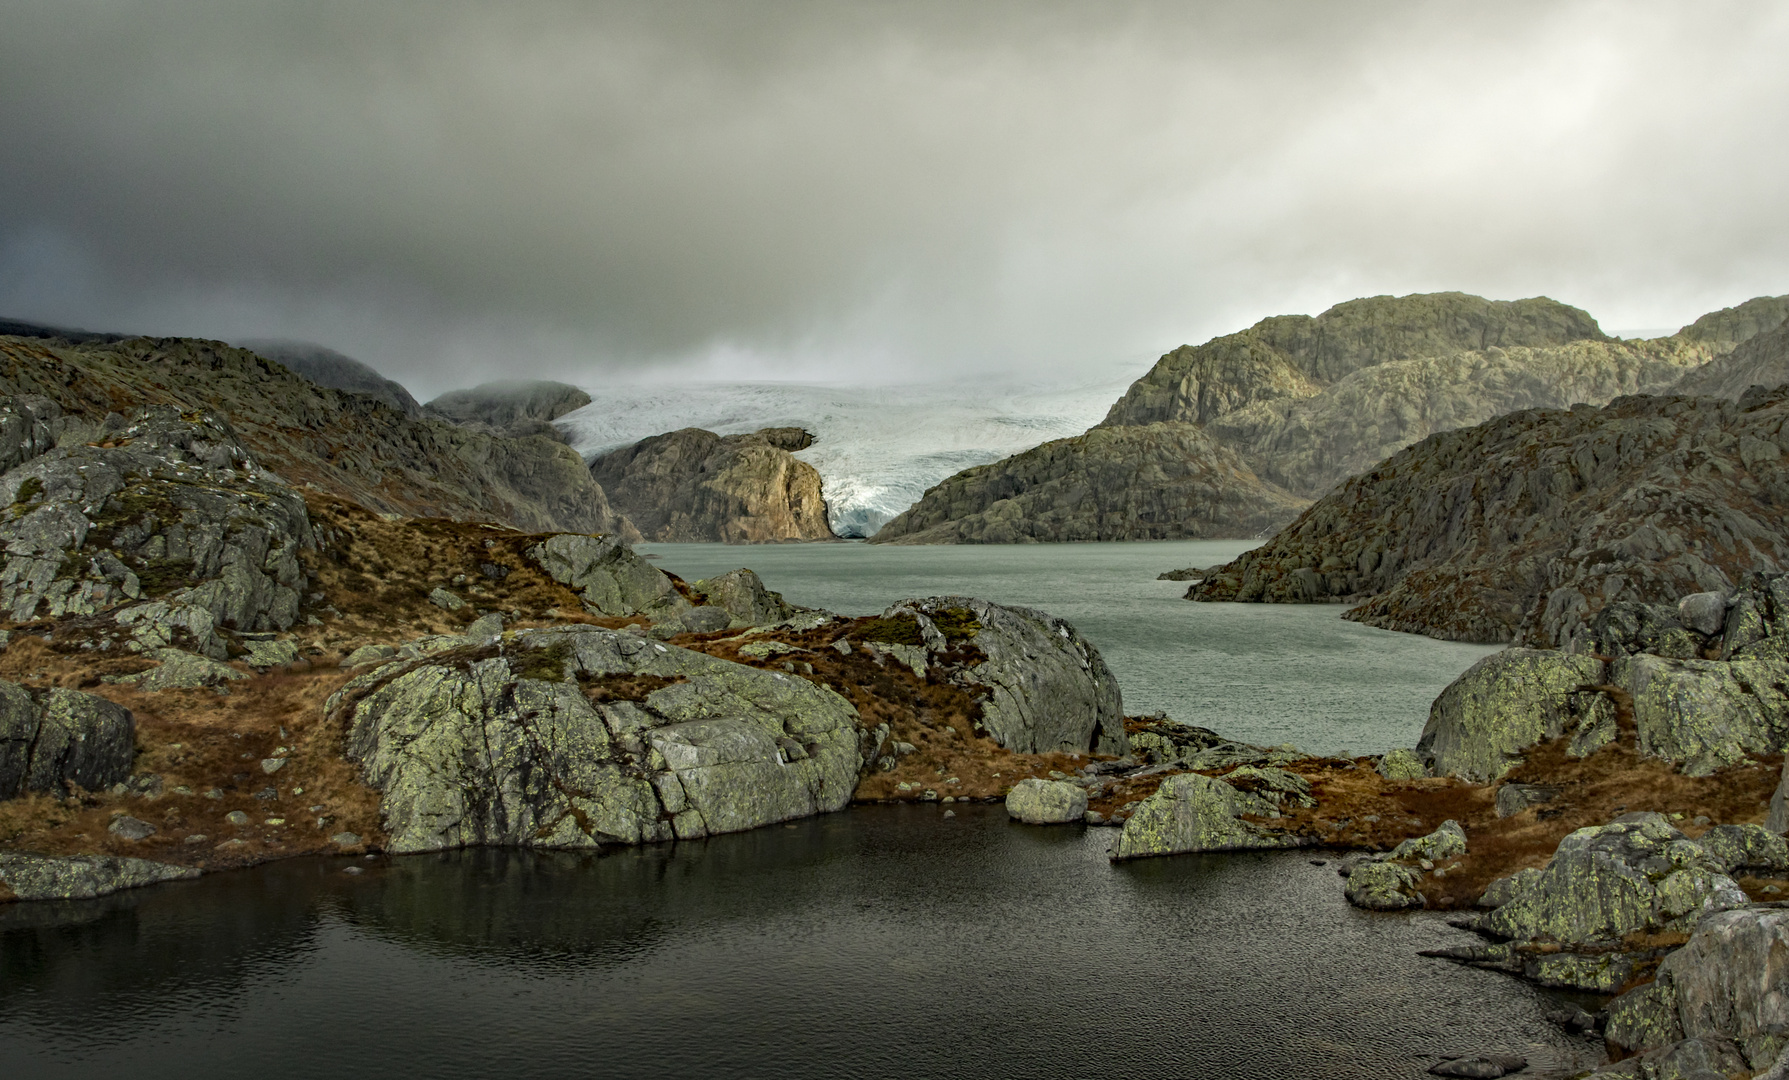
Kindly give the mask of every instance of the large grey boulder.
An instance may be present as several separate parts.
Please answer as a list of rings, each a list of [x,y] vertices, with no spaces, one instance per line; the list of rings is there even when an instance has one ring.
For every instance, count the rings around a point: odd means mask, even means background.
[[[70,784],[93,791],[122,781],[131,774],[134,757],[134,717],[129,710],[104,699],[60,687],[35,694],[11,682],[0,682],[0,798],[10,798],[28,791],[62,794]]]
[[[1695,841],[1711,854],[1721,866],[1723,871],[1730,874],[1739,869],[1763,870],[1769,872],[1789,871],[1789,843],[1780,835],[1754,824],[1714,826]]]
[[[56,857],[17,852],[0,852],[0,885],[16,900],[74,900],[95,898],[124,889],[201,876],[199,870],[135,858],[89,855]]]
[[[70,439],[0,476],[0,500],[12,505],[0,519],[0,543],[6,551],[0,573],[0,604],[14,620],[96,613],[128,601],[156,599],[206,609],[214,623],[248,631],[286,629],[296,620],[305,577],[297,555],[314,544],[303,498],[280,479],[262,470],[221,417],[210,413],[191,416],[166,406],[141,410],[132,421],[104,432],[98,445]]]
[[[578,591],[585,608],[593,614],[608,616],[644,615],[655,621],[674,618],[692,606],[678,591],[669,577],[636,554],[629,545],[614,537],[571,534],[559,534],[528,550],[527,556],[536,562],[551,578]]]
[[[706,604],[726,612],[734,626],[761,626],[783,621],[793,616],[797,609],[785,601],[781,594],[768,590],[754,571],[742,568],[694,582],[691,589],[706,596]]]
[[[1606,1038],[1626,1051],[1659,1051],[1691,1039],[1729,1040],[1739,1048],[1747,1071],[1767,1069],[1789,1045],[1789,911],[1774,903],[1718,912],[1701,919],[1687,943],[1662,961],[1655,980],[1610,1002]]]
[[[1415,870],[1400,863],[1387,861],[1366,861],[1358,864],[1350,870],[1345,889],[1346,899],[1355,906],[1374,911],[1392,911],[1423,907],[1426,901],[1417,888],[1419,876]]]
[[[1495,780],[1519,762],[1523,751],[1541,742],[1572,734],[1571,752],[1582,756],[1615,739],[1615,711],[1607,696],[1592,688],[1605,681],[1605,665],[1594,656],[1514,647],[1481,659],[1447,687],[1436,699],[1416,750],[1436,775],[1453,775],[1479,784]]]
[[[1704,915],[1747,904],[1746,896],[1725,872],[1722,861],[1678,831],[1659,813],[1635,813],[1605,825],[1579,829],[1562,840],[1552,859],[1539,873],[1511,878],[1508,900],[1478,919],[1479,932],[1509,943],[1496,956],[1543,983],[1608,993],[1625,983],[1643,957],[1622,945],[1629,935],[1690,932]]]
[[[1616,661],[1612,680],[1631,694],[1641,753],[1684,763],[1684,773],[1702,777],[1744,760],[1749,753],[1768,753],[1782,749],[1789,740],[1789,660],[1748,659],[1729,662],[1669,659],[1643,653]]]
[[[974,652],[951,677],[961,684],[985,689],[981,723],[993,740],[1015,753],[1089,752],[1121,755],[1129,751],[1120,687],[1097,649],[1066,621],[1034,609],[1002,605],[970,597],[944,596],[903,601],[882,613],[885,620],[914,619],[920,640],[934,654],[963,648]]]
[[[499,642],[381,666],[353,680],[332,698],[329,709],[347,711],[349,752],[367,783],[382,793],[381,812],[392,852],[414,852],[483,844],[549,847],[583,847],[701,837],[841,809],[853,793],[860,766],[856,710],[840,695],[805,680],[745,666],[628,634],[581,626],[518,632]]]
[[[1273,825],[1246,818],[1281,818],[1284,808],[1315,806],[1307,781],[1281,769],[1241,766],[1220,779],[1193,772],[1169,776],[1126,820],[1113,859],[1123,859],[1194,852],[1295,847],[1308,842]]]
[[[1034,778],[1020,780],[1008,793],[1005,800],[1005,806],[1010,818],[1033,825],[1074,823],[1084,820],[1088,802],[1086,790],[1072,783]]]

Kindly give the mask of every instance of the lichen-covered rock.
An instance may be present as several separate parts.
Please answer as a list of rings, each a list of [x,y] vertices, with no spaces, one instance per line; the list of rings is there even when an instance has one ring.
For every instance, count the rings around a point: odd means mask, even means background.
[[[739,830],[842,808],[850,798],[860,767],[855,711],[844,698],[814,684],[626,634],[584,626],[519,632],[498,643],[440,653],[407,664],[382,666],[351,681],[329,705],[350,713],[349,755],[379,792],[390,851],[413,852],[481,844],[566,847],[690,838]]]
[[[782,621],[796,614],[796,608],[785,601],[781,594],[766,589],[756,572],[743,568],[692,583],[692,589],[706,597],[706,604],[728,614],[734,626],[762,626]],[[691,613],[683,617],[687,623]]]
[[[285,483],[263,471],[220,417],[209,413],[190,418],[166,407],[148,408],[94,445],[69,440],[0,476],[0,498],[13,506],[0,520],[0,541],[6,552],[0,575],[0,603],[14,620],[99,612],[126,601],[155,598],[208,610],[214,624],[245,630],[285,629],[295,621],[305,577],[296,556],[314,544],[303,499]]]
[[[133,682],[144,692],[157,692],[176,689],[189,689],[205,687],[221,687],[228,682],[246,679],[247,675],[221,662],[180,650],[168,648],[156,650],[149,655],[160,662],[157,667],[138,675],[122,677],[119,682]]]
[[[1479,930],[1498,938],[1520,942],[1545,942],[1570,947],[1613,947],[1630,934],[1646,932],[1688,932],[1704,914],[1746,904],[1746,898],[1715,858],[1654,812],[1626,815],[1607,825],[1579,829],[1564,838],[1547,866],[1532,878],[1518,881],[1510,900],[1480,918]]]
[[[991,738],[1015,753],[1089,752],[1121,755],[1129,751],[1120,689],[1099,651],[1066,621],[1034,609],[1002,605],[969,597],[945,596],[903,601],[884,612],[883,619],[914,618],[919,639],[933,652],[948,651],[954,642],[973,648],[980,658],[958,668],[950,677],[966,686],[985,688],[981,721]]]
[[[610,616],[644,615],[655,621],[676,618],[693,605],[680,594],[668,576],[634,553],[631,547],[616,538],[561,533],[528,550],[528,554],[551,578],[578,591],[585,608],[595,614]]]
[[[1468,842],[1465,832],[1458,822],[1450,819],[1428,835],[1403,840],[1386,857],[1394,861],[1409,861],[1426,860],[1437,862],[1467,852]]]
[[[34,693],[16,684],[0,681],[0,798],[10,798],[28,791],[62,794],[71,785],[94,791],[118,783],[130,775],[134,758],[134,718],[129,710],[98,697],[61,688]]]
[[[200,876],[200,870],[134,858],[88,855],[56,857],[17,852],[0,852],[0,884],[16,900],[73,900],[94,898],[125,889]]]
[[[1006,810],[1011,818],[1029,824],[1058,824],[1080,822],[1085,818],[1088,801],[1086,790],[1069,782],[1027,778],[1020,781],[1008,793],[1005,800]]]
[[[1305,841],[1287,831],[1262,822],[1248,821],[1245,817],[1278,818],[1285,804],[1312,805],[1308,784],[1294,774],[1273,768],[1257,769],[1244,766],[1221,779],[1194,773],[1171,775],[1127,818],[1113,859],[1122,859],[1195,852],[1301,846]]]
[[[1760,905],[1712,913],[1700,921],[1688,942],[1661,962],[1656,979],[1610,1002],[1606,1038],[1628,1052],[1658,1050],[1693,1038],[1731,1039],[1741,1049],[1748,1069],[1763,1070],[1789,1045],[1789,911],[1778,905]]]
[[[1789,870],[1789,843],[1780,835],[1754,824],[1729,825],[1714,826],[1695,841],[1711,854],[1721,866],[1723,871],[1730,874],[1738,868],[1776,872]]]
[[[1527,887],[1542,872],[1538,869],[1526,868],[1511,875],[1493,880],[1486,888],[1477,902],[1478,906],[1486,908],[1496,908],[1510,901],[1519,892]]]
[[[1421,755],[1409,749],[1395,749],[1383,755],[1375,764],[1375,771],[1387,780],[1400,781],[1419,779],[1428,775],[1427,766]]]
[[[1436,699],[1416,750],[1436,775],[1454,775],[1480,784],[1497,779],[1521,760],[1521,752],[1538,743],[1570,733],[1572,753],[1584,756],[1615,738],[1615,709],[1606,696],[1592,688],[1604,682],[1605,665],[1593,656],[1513,647],[1480,660],[1442,691]]]
[[[1424,906],[1426,900],[1417,889],[1419,875],[1412,869],[1399,863],[1386,861],[1366,861],[1356,865],[1349,873],[1345,890],[1346,899],[1355,906],[1374,911],[1393,911]]]
[[[1643,654],[1620,659],[1614,666],[1613,680],[1631,694],[1641,753],[1684,763],[1685,774],[1702,777],[1746,759],[1747,754],[1779,751],[1789,740],[1789,661],[1753,659],[1732,661],[1674,660]]]
[[[1191,760],[1201,753],[1223,745],[1232,745],[1219,734],[1208,729],[1173,721],[1163,712],[1152,716],[1137,718],[1126,724],[1130,739],[1130,752],[1149,764],[1169,764]],[[1263,752],[1255,761],[1266,760]],[[1227,764],[1240,764],[1244,761],[1232,761]]]

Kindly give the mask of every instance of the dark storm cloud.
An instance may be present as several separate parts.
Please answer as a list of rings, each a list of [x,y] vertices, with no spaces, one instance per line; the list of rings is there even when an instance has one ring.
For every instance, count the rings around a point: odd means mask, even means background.
[[[100,327],[215,336],[303,336],[363,356],[426,393],[495,373],[577,374],[598,366],[877,378],[985,368],[1131,363],[1275,312],[1311,311],[1356,294],[1458,288],[1504,297],[1545,293],[1588,307],[1610,327],[1670,325],[1758,292],[1789,292],[1789,223],[1780,194],[1789,114],[1789,10],[1775,4],[1047,4],[1043,3],[113,4],[0,2],[0,313]]]

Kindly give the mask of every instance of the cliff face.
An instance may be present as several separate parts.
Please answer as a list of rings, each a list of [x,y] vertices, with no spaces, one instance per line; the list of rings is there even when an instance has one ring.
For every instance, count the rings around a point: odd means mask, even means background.
[[[1544,298],[1497,302],[1457,292],[1364,298],[1336,305],[1318,316],[1284,316],[1265,319],[1244,331],[1168,353],[1112,407],[1102,426],[1137,425],[1163,421],[1207,422],[1258,402],[1314,397],[1323,387],[1364,368],[1404,360],[1489,348],[1541,347],[1583,340],[1607,340],[1588,313]]]
[[[668,542],[755,543],[833,539],[826,514],[820,475],[790,453],[811,444],[811,436],[797,428],[780,428],[724,437],[701,429],[689,428],[653,437],[598,457],[589,465],[589,473],[645,539]]]
[[[252,340],[240,343],[241,347],[273,360],[306,379],[321,386],[369,396],[412,418],[422,416],[422,407],[402,385],[385,377],[363,362],[322,346],[302,342],[271,340]]]
[[[1676,338],[1636,342],[1581,340],[1558,346],[1494,348],[1391,361],[1357,370],[1310,397],[1259,403],[1212,418],[1206,428],[1241,455],[1259,475],[1307,498],[1317,498],[1337,484],[1430,434],[1477,424],[1506,413],[1531,408],[1565,408],[1578,403],[1601,404],[1627,394],[1664,392],[1688,371],[1712,357],[1708,348]]]
[[[495,521],[528,531],[618,532],[627,535],[627,524],[613,511],[579,456],[564,444],[542,437],[502,438],[439,421],[418,420],[369,397],[320,386],[259,355],[215,341],[141,338],[80,342],[0,337],[0,393],[45,397],[69,414],[97,424],[108,414],[155,404],[225,413],[241,441],[261,463],[294,484],[307,484],[382,512]]]
[[[1093,429],[1083,435],[1054,441],[1003,461],[961,472],[926,492],[919,502],[878,531],[874,543],[1013,543],[1061,541],[1255,537],[1291,519],[1308,503],[1260,479],[1234,454],[1191,423],[1158,423],[1145,426]]]
[[[1715,396],[1737,401],[1753,385],[1772,387],[1789,383],[1789,322],[1780,322],[1776,327],[1743,341],[1726,354],[1685,374],[1672,391],[1679,394]]]
[[[1431,436],[1336,489],[1265,545],[1227,565],[1188,592],[1189,599],[1300,602],[1338,600],[1360,604],[1345,617],[1377,626],[1449,639],[1555,646],[1611,601],[1667,602],[1697,591],[1732,588],[1745,574],[1789,567],[1789,474],[1783,454],[1789,450],[1789,386],[1733,403],[1711,398],[1626,396],[1603,408],[1516,412],[1474,427]]]
[[[431,400],[425,408],[429,416],[461,424],[481,425],[495,433],[513,436],[528,435],[546,435],[563,440],[550,421],[591,403],[590,395],[575,387],[554,381],[509,381],[487,383],[471,389],[453,391]]]
[[[1716,355],[1725,354],[1749,339],[1769,332],[1782,325],[1789,316],[1789,296],[1753,298],[1733,307],[1706,314],[1679,331],[1678,336],[1691,342],[1708,346]]]

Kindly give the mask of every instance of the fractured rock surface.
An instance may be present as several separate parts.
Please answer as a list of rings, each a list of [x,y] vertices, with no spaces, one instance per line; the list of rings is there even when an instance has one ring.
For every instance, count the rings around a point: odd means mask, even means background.
[[[748,434],[723,436],[697,428],[688,428],[652,437],[602,455],[590,463],[590,472],[617,511],[626,515],[643,538],[651,541],[753,543],[832,539],[818,471],[791,453],[812,444],[812,436],[798,428],[771,428]]]

